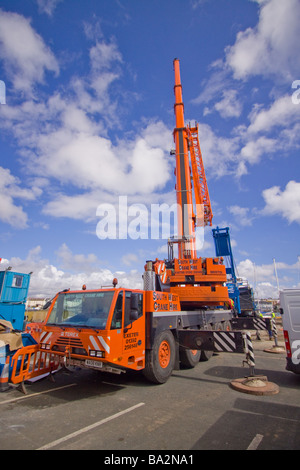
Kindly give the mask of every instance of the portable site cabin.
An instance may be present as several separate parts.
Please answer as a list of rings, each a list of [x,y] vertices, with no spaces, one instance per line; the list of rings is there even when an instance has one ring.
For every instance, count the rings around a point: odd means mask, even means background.
[[[0,271],[0,319],[10,321],[14,330],[23,330],[24,319],[25,315],[25,307],[30,281],[30,274],[26,274],[8,270],[4,271]]]

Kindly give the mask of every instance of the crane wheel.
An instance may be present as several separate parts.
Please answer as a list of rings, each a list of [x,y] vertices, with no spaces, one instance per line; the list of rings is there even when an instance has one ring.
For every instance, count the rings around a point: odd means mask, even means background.
[[[201,351],[199,350],[183,349],[182,347],[179,352],[181,365],[185,368],[194,368],[199,362],[201,354]]]
[[[213,351],[207,351],[203,350],[202,352],[201,350],[200,362],[205,362],[209,360],[213,355]]]
[[[201,351],[200,362],[207,362],[213,355],[213,351],[207,351],[203,350]],[[219,322],[217,329],[214,324],[211,324],[209,329],[212,330],[218,329],[221,328],[221,327]]]
[[[143,371],[144,376],[150,381],[157,384],[161,384],[166,382],[171,375],[174,369],[176,353],[175,342],[173,334],[168,330],[162,332],[155,338],[154,342],[153,349],[146,352],[146,359],[145,368]]]

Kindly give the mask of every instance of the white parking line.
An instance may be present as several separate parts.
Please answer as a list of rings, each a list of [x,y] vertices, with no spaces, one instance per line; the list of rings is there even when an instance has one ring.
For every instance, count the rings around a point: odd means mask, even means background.
[[[90,425],[76,431],[61,438],[51,442],[37,449],[38,450],[46,450],[51,448],[70,439],[88,431],[89,431],[110,421],[117,418],[138,408],[146,404],[141,402],[141,403],[135,405],[122,411],[110,416]]]
[[[249,445],[247,449],[248,450],[256,450],[261,442],[264,436],[259,434],[257,434],[253,439]]]
[[[72,383],[72,384],[67,385],[54,388],[50,389],[40,392],[24,395],[7,400],[3,401],[0,401],[0,405],[1,405],[17,401],[29,398],[43,394],[59,390],[77,385],[76,383]]]

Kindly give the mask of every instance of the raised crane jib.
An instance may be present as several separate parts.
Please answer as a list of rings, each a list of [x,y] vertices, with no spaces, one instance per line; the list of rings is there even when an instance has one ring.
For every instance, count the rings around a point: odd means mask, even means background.
[[[176,190],[178,209],[178,258],[197,258],[196,247],[195,229],[196,225],[201,226],[212,225],[212,213],[208,190],[199,141],[198,132],[198,124],[196,127],[186,126],[184,120],[184,107],[182,95],[182,89],[179,60],[175,58],[174,63],[175,84],[174,87],[175,103],[174,107],[176,127],[174,129],[175,152],[176,158]],[[193,199],[193,191],[196,208],[196,215],[195,215]]]

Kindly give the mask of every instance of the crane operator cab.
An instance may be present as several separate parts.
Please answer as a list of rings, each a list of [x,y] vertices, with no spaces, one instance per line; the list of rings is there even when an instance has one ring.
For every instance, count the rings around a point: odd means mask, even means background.
[[[67,364],[106,370],[116,367],[119,373],[123,367],[137,369],[144,367],[145,345],[145,332],[144,299],[143,292],[120,288],[118,289],[71,291],[59,293],[53,303],[44,327],[44,331],[41,335],[40,344],[42,349],[50,350],[54,353],[63,356]]]

